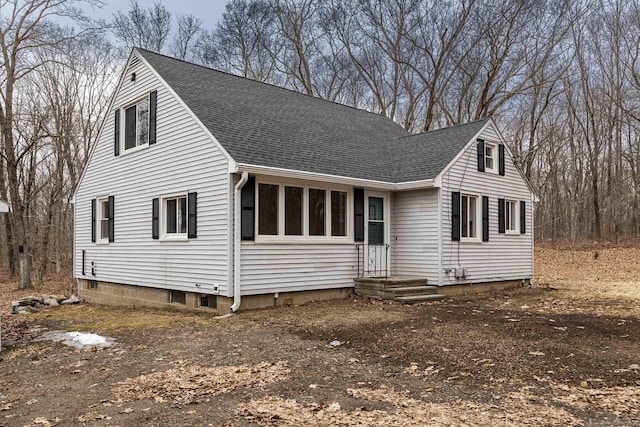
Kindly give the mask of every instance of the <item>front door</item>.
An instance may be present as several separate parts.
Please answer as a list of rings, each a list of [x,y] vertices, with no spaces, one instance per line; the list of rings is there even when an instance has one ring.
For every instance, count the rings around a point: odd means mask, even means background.
[[[367,229],[367,236],[366,267],[368,271],[368,276],[388,276],[388,247],[386,239],[387,230],[386,227],[386,213],[385,198],[381,195],[368,195],[368,202]]]

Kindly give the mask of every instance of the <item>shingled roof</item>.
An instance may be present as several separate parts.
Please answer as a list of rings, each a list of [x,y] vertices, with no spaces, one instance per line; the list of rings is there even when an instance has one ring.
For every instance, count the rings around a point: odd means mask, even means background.
[[[294,91],[244,78],[140,49],[135,49],[152,66],[216,138],[233,159],[238,163],[388,182],[403,182],[433,179],[446,166],[483,126],[488,119],[434,131],[413,135],[385,116],[299,93]]]

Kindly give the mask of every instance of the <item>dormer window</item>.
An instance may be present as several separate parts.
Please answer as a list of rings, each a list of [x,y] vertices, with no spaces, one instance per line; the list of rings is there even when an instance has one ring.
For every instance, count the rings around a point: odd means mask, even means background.
[[[124,151],[149,144],[149,97],[147,96],[135,104],[127,107],[124,110],[125,133],[124,138]]]
[[[114,121],[115,128],[114,147],[114,152],[115,156],[131,153],[152,145],[156,143],[157,91],[154,90],[143,97],[125,106],[116,109]]]
[[[488,172],[498,174],[501,176],[505,175],[505,145],[486,141],[482,139],[477,139],[477,168],[479,172]]]
[[[485,163],[485,170],[496,173],[498,172],[496,166],[497,166],[496,151],[497,153],[496,145],[491,143],[485,142],[485,157],[484,155]]]

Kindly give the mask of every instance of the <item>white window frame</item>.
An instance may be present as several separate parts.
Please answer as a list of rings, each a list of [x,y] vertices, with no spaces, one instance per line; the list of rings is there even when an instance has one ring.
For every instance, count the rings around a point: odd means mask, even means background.
[[[515,235],[519,235],[520,225],[519,223],[520,217],[519,213],[520,205],[519,201],[511,199],[505,199],[505,234]],[[508,205],[513,204],[513,209],[515,218],[512,224],[510,217],[511,212]]]
[[[472,193],[461,193],[460,198],[460,242],[468,242],[481,243],[482,231],[482,209],[481,202],[482,198],[481,195]],[[462,200],[463,197],[471,198],[475,198],[476,202],[475,217],[475,237],[464,237],[462,223],[463,219],[462,208],[463,205]],[[467,207],[469,207],[469,203],[467,203]],[[470,228],[467,226],[468,230]]]
[[[312,244],[317,243],[321,244],[336,243],[353,244],[353,226],[350,220],[353,216],[353,191],[351,187],[322,183],[317,184],[294,180],[276,180],[271,177],[257,177],[255,191],[255,216],[254,220],[255,234],[255,243],[308,243]],[[259,198],[259,184],[278,185],[278,235],[263,235],[259,233],[259,217],[260,213]],[[285,235],[285,186],[292,187],[299,187],[303,189],[302,235]],[[325,190],[325,236],[315,236],[309,235],[309,189]],[[332,191],[346,192],[347,196],[345,217],[346,236],[331,236],[331,195]]]
[[[483,158],[485,167],[485,171],[488,172],[498,174],[498,161],[499,163],[498,154],[498,144],[493,143],[485,141],[484,148],[484,153]],[[487,166],[487,160],[489,157],[492,161],[492,166],[491,168]],[[487,149],[491,149],[492,156],[487,155]]]
[[[103,196],[96,198],[96,244],[109,244],[109,240],[108,225],[107,226],[107,236],[105,237],[102,236],[102,221],[107,221],[107,225],[110,218],[103,216],[102,204],[107,202],[107,216],[108,214],[108,210],[109,196]]]
[[[159,214],[160,228],[160,241],[188,241],[189,219],[189,213],[188,192],[184,192],[181,192],[163,195],[159,197],[160,210]],[[185,233],[167,233],[166,228],[166,216],[167,212],[166,205],[166,200],[181,198],[185,198],[186,209],[185,213],[186,217],[186,229]]]
[[[144,149],[149,147],[149,143],[150,137],[149,132],[151,121],[148,121],[147,138],[147,142],[139,145],[137,144],[138,138],[138,129],[137,124],[139,119],[138,114],[139,110],[137,106],[141,101],[147,100],[149,109],[148,113],[150,116],[150,93],[148,93],[138,98],[134,101],[123,106],[120,110],[120,153],[123,155],[130,154]],[[126,147],[126,110],[134,105],[136,108],[136,146],[128,149]]]

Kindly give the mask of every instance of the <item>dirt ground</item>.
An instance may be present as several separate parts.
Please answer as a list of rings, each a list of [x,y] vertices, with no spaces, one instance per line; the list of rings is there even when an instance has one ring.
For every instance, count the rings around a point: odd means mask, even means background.
[[[242,313],[222,320],[203,313],[189,314],[158,310],[115,308],[84,304],[49,309],[21,317],[8,315],[7,300],[19,294],[10,283],[1,284],[3,338],[18,339],[18,343],[0,352],[0,426],[88,425],[93,426],[210,426],[369,426],[472,425],[511,426],[596,426],[609,425],[640,426],[640,248],[571,251],[546,248],[536,250],[537,276],[533,287],[472,297],[449,298],[439,302],[408,306],[356,298]],[[47,330],[88,331],[114,338],[117,344],[106,349],[77,350],[59,343],[30,341]]]

